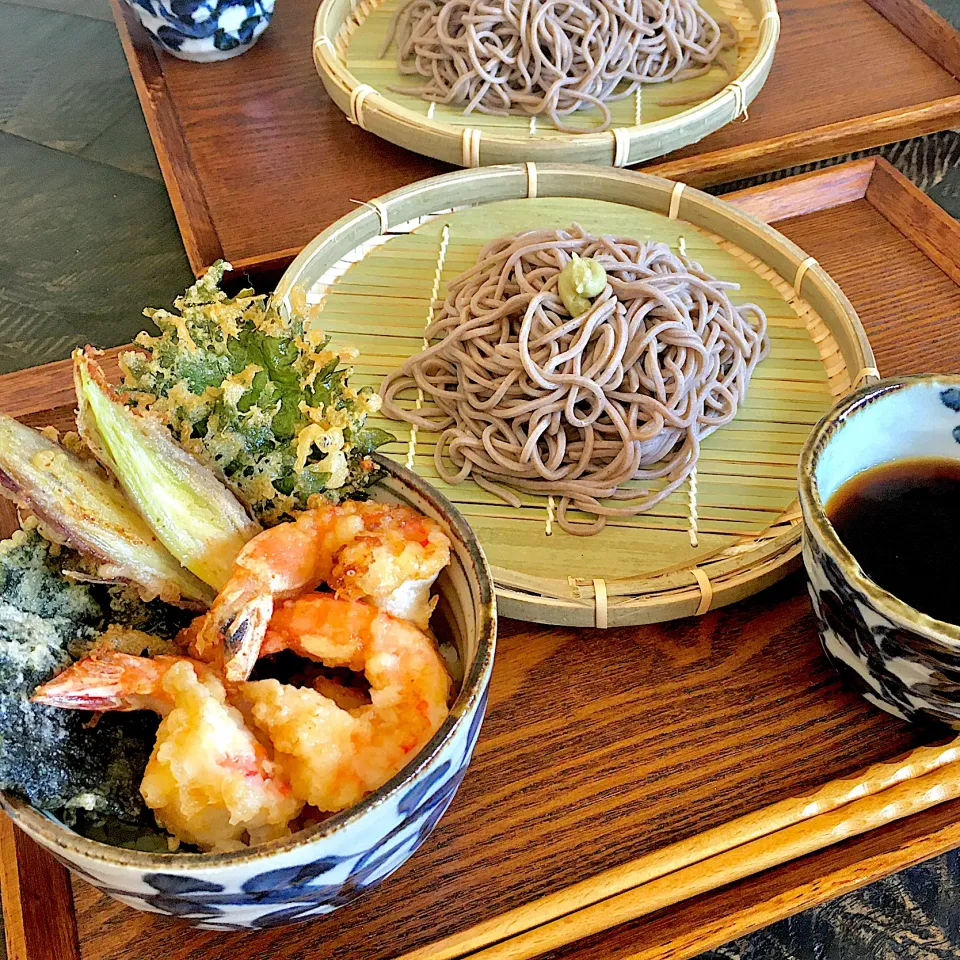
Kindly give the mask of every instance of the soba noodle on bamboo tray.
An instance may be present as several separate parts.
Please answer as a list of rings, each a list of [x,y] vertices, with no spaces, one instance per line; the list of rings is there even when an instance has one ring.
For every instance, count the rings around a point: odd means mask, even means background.
[[[600,111],[599,123],[589,128],[596,133],[611,125],[610,103],[632,97],[641,84],[690,79],[707,73],[715,63],[725,67],[727,83],[734,73],[738,32],[730,20],[716,19],[695,0],[410,0],[395,10],[379,57],[396,41],[398,72],[425,80],[419,88],[393,88],[396,92],[413,93],[435,103],[457,105],[466,113],[542,115],[558,130],[569,133],[585,132],[562,119],[593,106]],[[662,102],[665,106],[704,100],[722,87],[695,96]]]
[[[451,281],[440,313],[424,334],[426,347],[383,380],[384,414],[440,435],[435,448],[436,470],[448,484],[468,478],[518,508],[516,491],[559,497],[557,521],[569,534],[592,535],[602,529],[608,518],[643,514],[677,489],[696,467],[702,438],[732,420],[744,399],[752,373],[769,349],[764,312],[754,304],[734,305],[727,292],[739,286],[709,275],[695,262],[657,242],[591,235],[575,224],[569,230],[534,230],[493,240],[480,253],[476,264]],[[400,405],[397,397],[411,387],[419,391],[417,406]],[[571,507],[596,517],[592,523],[572,522],[566,514]],[[664,481],[651,490],[623,487],[633,481]]]

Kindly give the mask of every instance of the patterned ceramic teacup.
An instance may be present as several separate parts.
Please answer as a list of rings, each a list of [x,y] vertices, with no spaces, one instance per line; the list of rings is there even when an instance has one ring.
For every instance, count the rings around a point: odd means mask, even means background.
[[[918,457],[960,459],[960,376],[930,375],[885,380],[861,389],[841,401],[812,432],[802,452],[799,467],[799,486],[803,520],[803,557],[824,651],[841,674],[873,704],[906,720],[929,716],[960,729],[960,626],[940,621],[921,613],[869,579],[841,541],[825,513],[825,503],[844,482],[864,470],[890,461]],[[958,589],[950,580],[948,559],[957,545],[945,542],[943,590]]]
[[[289,837],[232,853],[153,853],[124,849],[82,837],[54,818],[9,795],[0,795],[0,803],[16,824],[75,873],[121,901],[139,909],[183,918],[203,928],[225,930],[256,929],[311,919],[353,901],[402,865],[434,828],[454,796],[470,761],[484,714],[495,646],[496,614],[492,577],[474,534],[452,504],[422,480],[396,463],[378,457],[388,475],[370,491],[375,500],[407,503],[439,522],[452,542],[452,562],[438,580],[439,603],[433,619],[442,618],[459,653],[464,676],[447,720],[420,753],[398,774],[356,806]]]
[[[274,0],[126,0],[156,43],[169,53],[181,59],[200,62],[224,60],[242,53],[251,48],[266,29],[273,14]]]

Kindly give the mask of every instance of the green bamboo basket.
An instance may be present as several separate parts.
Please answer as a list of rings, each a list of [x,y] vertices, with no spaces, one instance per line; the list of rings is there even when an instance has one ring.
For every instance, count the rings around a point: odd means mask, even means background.
[[[613,520],[595,537],[570,536],[554,522],[555,503],[549,498],[523,495],[521,508],[510,507],[469,481],[451,487],[439,479],[432,460],[437,435],[411,432],[407,424],[372,417],[370,421],[398,437],[383,450],[437,486],[455,503],[477,533],[492,566],[501,614],[537,622],[601,627],[654,622],[701,613],[752,594],[799,566],[801,517],[795,495],[799,451],[809,431],[838,398],[875,373],[872,351],[850,302],[814,260],[773,229],[723,201],[678,183],[629,171],[591,167],[530,163],[458,172],[430,179],[368,202],[327,229],[304,249],[280,281],[279,294],[287,299],[299,287],[319,309],[317,323],[339,343],[359,347],[353,382],[378,387],[383,377],[424,347],[423,333],[453,277],[474,263],[480,247],[493,238],[525,229],[568,226],[575,221],[591,231],[662,241],[682,250],[716,276],[741,283],[734,302],[757,302],[769,316],[771,353],[755,370],[747,398],[734,421],[706,439],[692,480],[645,515]]]
[[[430,102],[401,91],[423,81],[397,72],[395,44],[382,56],[378,56],[392,14],[403,0],[322,0],[316,17],[313,44],[314,61],[328,94],[351,121],[385,139],[420,154],[465,167],[528,161],[578,163],[623,167],[663,155],[697,141],[737,118],[747,119],[749,107],[767,79],[781,29],[775,0],[700,0],[710,13],[732,20],[740,33],[734,76],[717,92],[727,73],[719,65],[700,78],[643,85],[636,97],[610,104],[613,119],[611,130],[589,133],[600,117],[596,109],[581,111],[566,119],[572,125],[581,125],[586,132],[574,134],[555,131],[548,120],[533,121],[523,116],[488,116]],[[669,100],[702,97],[703,101],[692,105],[668,105]]]

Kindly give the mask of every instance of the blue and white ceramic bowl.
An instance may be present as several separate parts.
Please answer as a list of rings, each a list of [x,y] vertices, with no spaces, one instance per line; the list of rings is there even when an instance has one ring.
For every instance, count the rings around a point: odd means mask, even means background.
[[[200,62],[224,60],[242,53],[251,48],[268,26],[274,10],[274,0],[126,0],[156,43],[169,53],[181,59]]]
[[[388,474],[370,493],[376,500],[409,504],[440,523],[452,542],[452,562],[438,580],[439,604],[433,618],[442,617],[460,656],[465,676],[448,718],[422,751],[402,771],[358,805],[290,837],[234,853],[210,854],[159,854],[121,849],[81,837],[53,818],[10,796],[0,796],[0,803],[16,824],[72,871],[115,898],[139,909],[183,918],[202,928],[223,930],[256,929],[312,919],[353,901],[402,865],[432,831],[453,798],[469,764],[484,715],[496,641],[496,611],[491,573],[475,536],[453,504],[414,474],[386,458],[377,458]]]
[[[960,376],[930,375],[883,380],[847,396],[812,432],[802,452],[799,464],[800,501],[803,514],[803,556],[824,652],[841,674],[873,704],[903,719],[931,717],[960,729],[960,626],[940,621],[921,613],[869,579],[841,541],[825,513],[824,504],[846,480],[868,468],[894,460],[918,457],[960,458]],[[955,544],[943,543],[945,570],[943,590],[956,589],[948,573]]]

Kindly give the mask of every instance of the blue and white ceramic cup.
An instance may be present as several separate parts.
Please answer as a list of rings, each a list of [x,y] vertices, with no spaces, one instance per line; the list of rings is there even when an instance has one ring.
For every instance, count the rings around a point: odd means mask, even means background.
[[[134,10],[145,28],[158,45],[171,54],[181,59],[200,62],[220,61],[243,53],[253,45],[266,29],[273,14],[274,0],[127,0],[128,5]]]
[[[929,375],[888,379],[861,389],[841,401],[815,428],[802,451],[799,466],[799,488],[803,519],[803,556],[824,652],[844,678],[875,705],[905,720],[931,717],[960,730],[960,626],[924,615],[869,579],[839,538],[823,509],[833,493],[847,480],[866,469],[895,460],[919,457],[960,459],[960,376]],[[956,545],[944,542],[944,590],[957,590],[949,575],[948,559]]]

